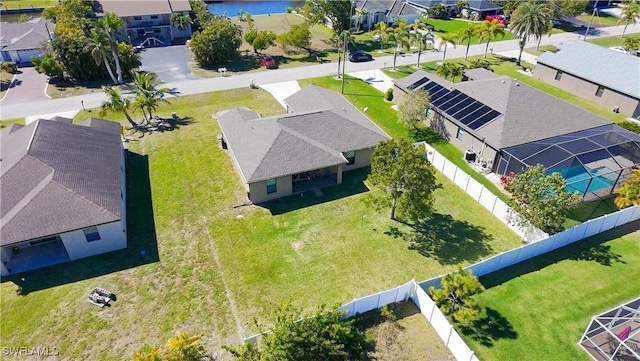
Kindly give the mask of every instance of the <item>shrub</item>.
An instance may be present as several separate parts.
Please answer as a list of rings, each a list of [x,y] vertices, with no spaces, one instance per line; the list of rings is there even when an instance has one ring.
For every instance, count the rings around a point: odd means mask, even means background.
[[[637,134],[640,134],[640,124],[630,121],[624,121],[618,124],[618,125],[623,128],[624,128]]]
[[[0,63],[0,69],[3,71],[14,74],[17,72],[17,65],[15,62],[11,61],[3,61],[1,62]]]
[[[392,101],[394,97],[393,94],[393,88],[389,88],[386,92],[384,96],[384,99],[387,101]]]
[[[39,73],[43,73],[50,77],[61,77],[63,74],[63,68],[62,64],[57,61],[51,54],[47,54],[41,59],[37,58],[39,57],[32,56],[30,61],[34,64],[34,69]]]

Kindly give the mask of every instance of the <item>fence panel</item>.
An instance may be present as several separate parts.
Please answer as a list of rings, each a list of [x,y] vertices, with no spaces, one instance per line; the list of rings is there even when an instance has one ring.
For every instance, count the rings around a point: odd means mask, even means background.
[[[457,172],[462,172],[455,164],[447,160],[446,159],[442,172],[445,176],[451,180],[454,180]]]
[[[345,318],[351,317],[355,315],[355,302],[352,301],[352,302],[347,303],[338,308],[339,311],[346,312]]]
[[[474,353],[454,329],[449,337],[448,347],[454,356],[458,360],[470,360]]]
[[[604,217],[599,218],[588,221],[587,229],[584,234],[583,238],[587,238],[599,233],[601,229],[604,222]]]
[[[634,217],[634,211],[637,211],[640,207],[640,206],[634,206],[636,207],[632,207],[624,209],[621,212],[618,220],[617,225],[620,225],[625,224],[633,220],[638,219]]]
[[[483,190],[484,186],[479,182],[476,180],[472,178],[470,178],[470,179],[467,186],[466,192],[476,201],[478,201],[480,196],[481,192],[489,192],[487,189]]]
[[[617,223],[620,216],[621,215],[617,212],[612,214],[606,215],[601,228],[601,232],[604,232],[611,229],[615,227]]]
[[[424,289],[424,290],[428,290],[430,286],[438,287],[440,286],[440,282],[441,276],[439,276],[427,280],[421,281],[422,282],[418,283],[418,286]]]
[[[510,226],[508,220],[508,214],[510,207],[509,207],[500,199],[496,197],[497,198],[495,202],[493,213],[497,218],[505,224],[507,224],[510,228],[514,229],[515,227]]]
[[[467,187],[469,182],[471,178],[467,173],[458,168],[454,181],[455,184],[464,191],[466,192]]]
[[[499,265],[500,268],[505,268],[517,263],[519,255],[522,251],[521,248],[517,248],[503,253]]]
[[[479,276],[485,275],[494,271],[498,269],[498,265],[499,265],[502,254],[499,254],[486,260],[482,262],[482,266],[479,270],[478,268],[476,275]]]
[[[535,243],[539,244],[538,245],[535,250],[534,257],[539,255],[553,250],[553,246],[556,239],[551,237]]]
[[[491,193],[487,188],[483,189],[482,193],[479,199],[479,203],[484,207],[492,213],[497,197]]]
[[[432,163],[436,169],[437,169],[442,172],[443,169],[446,161],[446,158],[439,153],[434,151],[433,161]]]
[[[447,319],[437,306],[433,311],[431,320],[431,324],[433,328],[446,345],[448,340],[451,331],[452,333],[453,326],[451,326]]]

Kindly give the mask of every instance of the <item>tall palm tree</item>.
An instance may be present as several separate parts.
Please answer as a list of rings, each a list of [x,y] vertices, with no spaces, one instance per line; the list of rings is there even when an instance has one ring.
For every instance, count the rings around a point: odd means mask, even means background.
[[[623,45],[623,46],[627,52],[631,52],[632,50],[639,49],[640,47],[640,38],[636,37],[626,37],[628,38],[624,38]]]
[[[189,26],[193,24],[193,22],[190,17],[189,15],[185,15],[177,12],[172,14],[170,18],[170,22],[172,26],[180,30],[182,36],[182,32],[186,30]]]
[[[629,5],[627,5],[623,10],[620,18],[618,22],[618,26],[621,23],[625,24],[621,37],[624,37],[626,30],[628,25],[635,24],[637,23],[637,20],[640,16],[639,12],[637,7]]]
[[[547,35],[550,37],[552,35],[553,27],[553,23],[550,19],[547,24],[547,30],[543,35]],[[540,45],[542,37],[541,35],[538,39],[536,50],[539,50]]]
[[[394,30],[393,28],[388,26],[385,22],[381,21],[375,25],[375,29],[373,33],[374,36],[379,35],[380,37],[381,52],[385,51],[384,50],[385,41],[388,35],[393,34]]]
[[[427,44],[431,44],[433,46],[434,41],[435,37],[431,31],[426,32],[428,33],[416,33],[417,38],[419,43],[419,50],[418,54],[416,67],[419,68],[420,66],[420,59],[421,53],[423,49],[423,45],[425,48]]]
[[[105,31],[108,36],[110,46],[116,69],[118,84],[122,84],[124,82],[119,57],[119,52],[117,36],[122,34],[122,30],[126,28],[126,24],[116,13],[106,12],[102,18],[99,21],[98,25]]]
[[[132,106],[142,111],[146,121],[150,121],[153,117],[153,111],[157,110],[158,102],[160,101],[169,102],[164,97],[164,95],[171,92],[171,90],[165,87],[159,88],[160,82],[155,73],[142,71],[138,72],[132,72],[133,86],[133,91],[136,95]]]
[[[467,46],[464,60],[466,61],[468,57],[468,53],[472,37],[476,35],[478,31],[478,25],[473,24],[469,23],[467,27],[460,28],[457,33],[458,37],[458,40],[460,44],[466,40],[467,42]]]
[[[396,60],[397,56],[398,48],[403,48],[408,51],[410,48],[410,38],[409,34],[406,30],[406,23],[404,27],[401,25],[405,23],[400,23],[397,29],[396,29],[389,35],[389,39],[394,43],[393,68],[393,70],[396,70]]]
[[[107,56],[110,52],[110,46],[108,36],[104,31],[98,28],[93,28],[90,32],[89,42],[87,44],[87,50],[90,50],[92,56],[97,66],[98,65],[104,64],[114,84],[119,84],[112,70],[111,65]]]
[[[363,22],[361,18],[368,15],[368,13],[367,9],[363,7],[364,8],[356,9],[355,14],[357,17],[357,24],[356,31],[360,31],[360,28]]]
[[[412,30],[414,33],[414,38],[416,42],[419,42],[420,38],[420,34],[419,30],[421,30],[426,28],[426,25],[419,20],[420,19],[415,19],[413,24],[410,25]]]
[[[511,19],[510,28],[511,32],[515,34],[519,37],[519,46],[520,50],[517,65],[520,65],[521,61],[521,56],[525,46],[530,37],[537,39],[541,37],[548,32],[548,24],[550,20],[551,12],[546,4],[534,2],[524,2],[519,5],[517,9],[513,13]]]
[[[486,58],[489,47],[489,44],[491,40],[496,38],[499,34],[504,39],[505,32],[505,28],[504,24],[500,24],[497,20],[490,21],[486,20],[480,24],[478,31],[479,38],[479,42],[482,42],[486,37],[487,41],[486,46],[484,54],[484,58]]]
[[[462,64],[449,62],[450,63],[443,63],[438,65],[436,71],[438,75],[446,79],[450,77],[452,82],[456,79],[454,78],[461,76],[465,68]]]
[[[439,35],[441,40],[439,47],[440,49],[444,43],[444,50],[442,62],[444,63],[446,56],[447,46],[448,44],[452,44],[454,48],[455,49],[458,37],[459,36],[455,33],[444,33]]]
[[[104,102],[101,106],[100,115],[103,116],[109,111],[121,111],[125,116],[127,120],[133,128],[137,128],[139,126],[131,117],[129,113],[129,109],[131,109],[131,101],[127,98],[122,97],[120,91],[116,88],[108,86],[103,86],[102,89],[108,95],[108,100]]]

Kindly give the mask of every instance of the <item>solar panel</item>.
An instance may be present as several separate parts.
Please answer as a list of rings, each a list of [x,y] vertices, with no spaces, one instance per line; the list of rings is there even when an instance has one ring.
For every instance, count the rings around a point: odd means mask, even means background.
[[[444,98],[446,98],[443,100],[446,100],[448,93],[449,95],[449,90],[445,89],[447,88],[442,88],[440,89],[434,89],[430,94],[431,101],[432,103],[437,100]]]
[[[436,83],[431,81],[421,89],[431,92],[435,89],[439,87],[442,88],[439,84]]]
[[[471,106],[475,103],[477,103],[473,98],[467,97],[461,101],[448,109],[447,112],[451,116],[455,119],[458,119],[455,114],[466,109]]]
[[[490,107],[481,104],[481,106],[466,115],[467,116],[462,117],[462,116],[458,119],[461,123],[465,124],[469,124],[487,113],[492,110]]]
[[[489,122],[498,116],[502,114],[495,110],[491,110],[490,112],[477,119],[477,120],[469,124],[469,127],[474,130],[477,129],[482,126]]]
[[[407,89],[411,90],[415,89],[419,87],[425,83],[429,81],[426,77],[424,77],[414,83],[408,86]]]
[[[467,102],[466,100],[467,105],[463,107],[459,107],[459,104],[449,110],[449,112],[454,119],[460,120],[465,117],[469,114],[475,111],[479,108],[482,107],[482,103],[477,101],[472,98],[468,98]],[[456,112],[454,108],[460,108]]]
[[[438,102],[440,103],[440,105],[436,105],[435,102],[431,102],[436,106],[439,107],[443,112],[447,112],[444,110],[446,109],[457,103],[463,99],[468,97],[457,90],[452,90],[454,91],[450,92],[448,96],[442,97],[444,98],[442,102]]]

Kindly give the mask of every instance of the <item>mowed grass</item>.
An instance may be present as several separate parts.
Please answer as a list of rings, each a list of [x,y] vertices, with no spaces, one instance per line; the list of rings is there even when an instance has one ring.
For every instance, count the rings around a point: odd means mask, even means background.
[[[640,36],[633,34],[626,34],[624,38],[617,36],[594,38],[587,39],[587,43],[588,42],[605,47],[622,46],[625,38],[631,37],[640,38]]]
[[[8,90],[12,80],[13,80],[14,74],[4,71],[0,71],[0,101],[4,97],[7,91]]]
[[[167,116],[174,110],[180,117],[192,116],[175,130],[161,133],[127,133],[131,153],[128,168],[128,201],[129,247],[125,250],[48,268],[3,280],[1,287],[2,345],[50,345],[59,347],[62,359],[84,359],[121,360],[143,347],[160,344],[180,330],[205,335],[204,346],[211,352],[220,352],[220,345],[238,343],[240,336],[247,336],[257,331],[253,324],[254,317],[263,324],[272,306],[288,301],[311,310],[321,303],[335,305],[398,285],[412,278],[424,279],[453,270],[458,263],[468,264],[520,245],[522,240],[443,177],[437,176],[444,188],[437,191],[436,214],[419,232],[408,226],[389,220],[388,210],[374,211],[363,202],[368,191],[363,182],[368,169],[346,173],[343,185],[323,190],[324,196],[318,197],[310,193],[278,200],[262,206],[237,206],[246,202],[244,188],[227,152],[219,148],[216,138],[220,130],[210,113],[236,106],[246,106],[266,116],[285,112],[268,93],[261,90],[238,89],[229,91],[173,98],[158,110],[158,115]],[[118,300],[109,308],[100,309],[86,302],[86,294],[97,285],[118,294]],[[106,114],[107,119],[122,120],[121,114]],[[89,114],[81,112],[76,120]]]
[[[9,9],[28,8],[43,8],[57,6],[58,4],[58,0],[3,0],[1,3],[1,7]]]
[[[479,279],[488,289],[476,298],[485,311],[483,317],[477,324],[475,330],[469,330],[463,337],[481,360],[512,360],[516,354],[519,360],[588,360],[592,359],[577,344],[592,317],[637,297],[640,293],[637,265],[640,260],[640,222],[636,221],[624,226],[486,276]]]
[[[427,24],[434,26],[434,32],[439,33],[457,33],[461,29],[465,28],[469,26],[477,26],[482,22],[472,22],[453,19],[449,20],[439,19],[428,19]],[[513,38],[513,36],[510,32],[505,30],[504,37],[498,35],[497,39],[492,39],[492,42],[496,41],[509,40]],[[474,35],[471,39],[471,44],[477,44],[479,39],[477,35]],[[462,43],[466,48],[467,41]],[[484,42],[486,43],[486,38]]]

